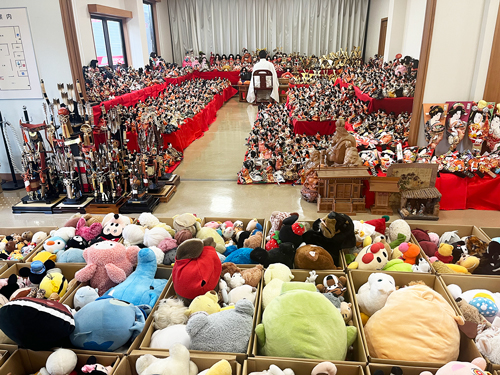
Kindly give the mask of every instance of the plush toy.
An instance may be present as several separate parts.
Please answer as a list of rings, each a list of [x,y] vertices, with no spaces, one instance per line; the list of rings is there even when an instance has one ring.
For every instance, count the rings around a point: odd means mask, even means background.
[[[452,244],[452,243],[460,241],[460,238],[458,234],[458,231],[449,231],[442,234],[439,241],[439,244]]]
[[[284,282],[283,280],[279,279],[273,279],[267,283],[262,292],[262,305],[263,309],[266,309],[270,302],[281,294],[281,289]]]
[[[55,264],[52,260],[48,260],[43,263],[40,261],[33,261],[29,267],[24,267],[19,269],[19,275],[24,278],[28,278],[32,285],[39,285],[47,273],[51,270],[55,269]]]
[[[296,250],[293,243],[289,242],[284,242],[279,244],[280,247],[267,251],[259,246],[250,253],[250,258],[254,261],[261,264],[266,268],[275,263],[282,263],[286,265],[290,268],[293,268],[294,259]]]
[[[487,358],[490,362],[496,365],[500,365],[500,318],[496,317],[493,322],[490,328],[486,329],[476,335],[476,345],[481,354]]]
[[[236,246],[229,246],[226,250],[225,255],[227,256],[223,262],[225,263],[229,262],[237,264],[256,264],[257,262],[251,259],[250,255],[254,250],[254,249],[242,247],[243,248],[236,248]]]
[[[225,243],[223,239],[214,229],[206,227],[202,228],[200,228],[196,234],[196,238],[198,238],[202,240],[206,238],[211,237],[215,242],[216,243],[215,248],[218,252],[223,254],[226,250]]]
[[[121,238],[124,228],[132,223],[132,221],[129,217],[119,214],[110,213],[106,215],[103,219],[102,224],[103,228],[100,237],[95,240],[103,241],[117,241]]]
[[[241,273],[236,272],[231,275],[228,273],[224,274],[223,278],[229,287],[231,289],[232,289],[236,288],[245,284],[245,281],[242,276]]]
[[[382,270],[384,271],[399,272],[417,272],[412,269],[416,266],[413,266],[405,262],[401,259],[395,259],[391,260],[386,264]]]
[[[375,226],[369,224],[362,220],[360,221],[356,220],[354,221],[353,222],[355,231],[356,241],[356,245],[359,246],[366,246],[364,243],[365,239],[369,239],[375,232]]]
[[[189,316],[197,312],[202,311],[208,313],[206,314],[211,314],[219,312],[221,308],[218,303],[218,295],[213,291],[209,291],[202,295],[198,296],[190,303],[189,307],[185,312],[186,315]]]
[[[488,247],[488,243],[473,235],[471,235],[463,238],[467,251],[467,255],[473,256],[482,257],[485,252],[487,251]]]
[[[262,277],[263,273],[263,266],[259,264],[254,267],[247,269],[245,269],[241,270],[241,274],[244,280],[245,280],[245,284],[249,285],[253,287],[257,287]]]
[[[341,213],[331,212],[322,219],[318,219],[313,223],[312,228],[304,233],[303,238],[303,242],[320,246],[326,250],[331,254],[335,264],[340,264],[339,259],[340,250],[349,249],[356,245],[356,241],[354,228],[354,224],[349,216]]]
[[[228,303],[231,305],[235,304],[240,300],[245,299],[249,301],[253,304],[255,303],[256,293],[256,288],[249,285],[242,285],[240,286],[235,288],[229,291],[228,296]]]
[[[404,243],[398,246],[399,249],[403,254],[402,258],[404,262],[413,265],[417,263],[417,259],[419,258],[420,254],[420,250],[419,246],[412,243]]]
[[[244,240],[243,245],[245,247],[251,248],[254,249],[261,246],[263,236],[262,231],[258,231],[253,235],[249,236],[248,238]]]
[[[66,249],[75,248],[84,250],[84,249],[88,247],[88,241],[86,240],[82,237],[77,235],[77,236],[72,237],[66,244]]]
[[[95,375],[109,375],[112,371],[112,365],[110,366],[104,366],[100,364],[97,363],[97,360],[95,356],[90,356],[87,361],[85,365],[83,366],[81,370],[84,374]]]
[[[11,298],[12,294],[20,288],[19,284],[18,283],[18,276],[14,274],[11,274],[7,280],[2,280],[1,284],[0,293],[3,296],[7,299],[7,303],[10,298]]]
[[[342,297],[347,290],[346,286],[347,284],[347,279],[343,276],[338,277],[333,274],[329,274],[331,275],[326,275],[323,279],[323,284],[316,285],[316,288],[322,293],[332,293],[335,297]]]
[[[155,255],[156,264],[158,265],[163,264],[165,255],[162,250],[155,246],[149,246],[149,249],[153,251]]]
[[[406,221],[402,219],[398,219],[393,222],[390,225],[388,229],[388,234],[389,242],[395,241],[399,238],[398,237],[399,234],[403,234],[405,237],[405,242],[409,242],[411,238],[411,229],[410,227]]]
[[[153,314],[154,320],[153,327],[158,330],[177,324],[185,324],[188,318],[187,309],[184,304],[182,300],[175,298],[161,299],[157,308]]]
[[[450,284],[446,286],[455,300],[460,298],[468,303],[476,297],[486,297],[494,301],[497,306],[500,306],[500,293],[493,293],[486,289],[472,289],[462,292],[462,289],[458,285],[454,284]]]
[[[18,345],[28,349],[37,350],[46,350],[58,346],[62,346],[62,342],[75,330],[75,322],[72,315],[66,307],[57,301],[45,300],[33,298],[19,298],[4,305],[0,310],[0,330]]]
[[[295,375],[294,371],[290,368],[286,368],[282,370],[277,366],[273,364],[269,368],[269,370],[254,372],[249,373],[248,375]]]
[[[77,364],[78,359],[76,354],[72,351],[67,349],[59,348],[48,356],[45,367],[41,368],[38,374],[41,375],[68,375],[72,374]]]
[[[418,243],[420,244],[419,245],[427,256],[430,257],[434,256],[434,255],[438,250],[438,245],[431,241],[422,241]]]
[[[430,241],[430,238],[428,234],[428,231],[421,229],[417,228],[411,231],[412,234],[419,243],[422,241]]]
[[[199,373],[198,375],[232,375],[233,373],[230,363],[226,360],[220,360],[209,368]]]
[[[468,272],[466,268],[458,265],[452,264],[447,264],[442,262],[438,260],[435,259],[438,259],[434,257],[429,259],[432,263],[432,266],[436,272],[436,273],[441,274],[467,274]]]
[[[145,318],[143,312],[137,307],[127,302],[118,300],[110,297],[104,297],[86,305],[76,313],[74,317],[75,325],[75,330],[70,336],[71,343],[76,347],[87,350],[104,351],[113,351],[124,345],[131,339],[135,338],[143,330],[145,323]]]
[[[486,318],[492,318],[498,315],[499,309],[498,307],[492,299],[487,297],[482,297],[476,296],[468,303],[474,307],[478,310],[480,314]]]
[[[87,264],[84,268],[75,273],[75,280],[82,282],[90,282],[90,286],[98,289],[100,297],[109,289],[124,281],[132,271],[134,266],[137,262],[137,255],[139,248],[135,246],[126,248],[120,243],[112,241],[102,241],[95,244],[85,250],[83,254]]]
[[[444,263],[450,263],[453,261],[453,257],[452,253],[454,248],[451,244],[443,243],[441,243],[438,249],[434,255],[436,258]]]
[[[156,226],[160,224],[160,220],[155,216],[151,213],[147,212],[142,212],[137,219],[137,223],[140,225],[149,229],[151,229]]]
[[[105,294],[137,306],[142,305],[154,306],[165,286],[168,280],[162,279],[155,279],[155,275],[157,270],[157,266],[155,253],[150,248],[144,248],[139,251],[137,255],[137,269],[129,275],[122,283],[108,290]]]
[[[302,236],[305,232],[303,224],[297,222],[298,218],[298,215],[293,215],[283,220],[282,226],[279,232],[279,238],[282,243],[289,242],[293,244],[296,249],[302,242]]]
[[[43,263],[44,263],[48,260],[52,260],[50,261],[56,262],[57,258],[57,254],[52,253],[47,251],[40,251],[30,260],[33,261],[31,262],[40,261]]]
[[[214,247],[208,245],[213,243],[213,239],[209,237],[204,240],[196,239],[191,239],[183,242],[177,249],[177,255],[172,274],[172,279],[176,293],[182,297],[191,300],[198,296],[203,294],[216,288],[219,280],[221,269],[221,263]]]
[[[453,259],[453,263],[461,266],[466,268],[469,273],[473,273],[480,264],[480,258],[469,254],[466,246],[464,241],[460,241],[452,244],[453,248],[453,253],[452,251]]]
[[[122,234],[124,241],[124,245],[127,246],[142,245],[144,241],[144,237],[146,228],[139,225],[134,224],[130,224],[123,229]]]
[[[160,330],[156,330],[151,337],[150,347],[157,349],[164,349],[169,350],[177,343],[184,345],[188,349],[190,349],[190,338],[188,334],[186,329],[186,325],[182,324],[177,324],[166,327]]]
[[[463,326],[460,326],[460,330],[464,332],[470,339],[475,339],[478,333],[478,326],[483,324],[485,328],[490,328],[491,324],[484,316],[480,314],[477,308],[469,304],[461,298],[457,298],[456,302],[464,318],[465,322]]]
[[[487,250],[480,259],[479,266],[475,270],[474,274],[500,275],[500,243],[492,240],[489,244]]]
[[[83,256],[84,249],[74,248],[70,248],[66,250],[57,251],[57,257],[56,259],[57,263],[86,263],[85,259]]]
[[[54,236],[53,236],[44,241],[44,242],[43,246],[44,250],[54,254],[61,250],[64,250],[66,247],[66,242],[62,237]]]
[[[353,314],[352,309],[352,303],[342,302],[341,301],[340,311],[345,323],[349,326],[353,326],[354,325],[352,319]]]
[[[175,241],[176,240],[178,245],[187,240],[193,238],[193,236],[192,232],[187,229],[182,229],[184,230],[177,231],[174,237]]]
[[[89,286],[83,286],[78,289],[75,293],[73,300],[73,305],[76,311],[80,310],[82,308],[86,305],[94,301],[99,297],[97,289]]]
[[[486,368],[486,363],[485,358],[479,357],[469,362],[462,362],[452,361],[443,366],[435,372],[435,375],[468,375],[472,374],[479,375],[487,375]],[[419,374],[422,375],[432,375],[431,371],[424,371]]]
[[[173,227],[177,232],[186,229],[191,232],[192,236],[196,236],[196,234],[201,228],[201,220],[192,214],[188,213],[184,213],[186,214],[177,215],[173,217]]]
[[[356,257],[355,261],[349,264],[348,268],[352,269],[371,270],[381,270],[387,263],[389,258],[389,254],[387,250],[382,242],[378,242],[371,245],[366,246],[360,251]]]
[[[402,288],[391,293],[383,307],[370,317],[364,328],[367,343],[367,347],[371,357],[383,359],[445,363],[458,359],[460,344],[460,332],[456,323],[463,325],[464,321],[462,317],[457,315],[446,299],[426,285],[414,285],[409,287]],[[439,322],[439,329],[433,324],[428,322]],[[395,350],[395,348],[411,348],[411,350]],[[408,319],[394,319],[402,316],[408,316]],[[402,330],[406,335],[401,335]]]
[[[264,281],[266,286],[271,280],[275,279],[279,279],[285,282],[288,282],[294,279],[294,276],[289,267],[284,264],[276,263],[269,266],[264,273]]]
[[[310,290],[311,284],[304,283],[283,283],[281,294],[269,303],[262,316],[262,323],[257,326],[255,330],[258,341],[258,353],[261,355],[277,357],[308,358],[319,358],[331,360],[345,360],[348,347],[354,343],[357,335],[357,329],[353,326],[346,327],[343,319],[338,309],[321,294]],[[304,289],[297,289],[297,284]],[[312,336],[315,340],[309,340]]]
[[[372,273],[369,277],[367,282],[360,287],[356,296],[360,311],[366,315],[371,316],[376,312],[385,306],[387,300],[390,294],[396,290],[396,284],[394,278],[388,274],[380,273]]]
[[[86,221],[83,217],[81,218],[80,218],[76,226],[75,234],[76,236],[80,236],[86,240],[86,241],[90,241],[97,237],[101,233],[102,229],[102,224],[97,222],[98,223],[94,223],[89,226],[86,225]]]
[[[419,261],[418,265],[416,264],[412,266],[412,271],[415,272],[426,273],[430,273],[430,266],[428,262],[423,258],[420,258]]]
[[[234,309],[226,310],[211,315],[203,314],[196,314],[189,319],[187,325],[187,331],[191,339],[191,349],[212,352],[246,353],[249,340],[252,333],[252,325],[254,310],[254,305],[249,301],[244,299],[237,302]]]
[[[319,246],[302,244],[295,252],[294,264],[296,268],[303,269],[326,270],[333,270],[337,269],[333,261],[332,257],[326,250]]]
[[[143,244],[147,247],[158,246],[161,242],[163,240],[167,238],[171,238],[171,236],[166,229],[160,227],[156,227],[154,228],[145,230]]]
[[[401,243],[405,242],[406,238],[405,234],[399,233],[396,239],[391,241],[388,246],[392,249],[397,248]],[[396,256],[396,258],[398,257],[393,254],[391,258],[391,259],[395,259]]]
[[[60,299],[65,295],[68,287],[68,282],[62,273],[51,269],[51,272],[47,273],[40,283],[39,288],[45,291],[45,298],[52,298],[52,294],[56,292]]]
[[[137,375],[178,375],[182,374],[189,375],[198,375],[198,368],[194,362],[190,361],[190,354],[188,349],[182,344],[178,343],[173,346],[170,351],[170,356],[165,358],[157,358],[150,354],[143,355],[137,359],[136,366]]]

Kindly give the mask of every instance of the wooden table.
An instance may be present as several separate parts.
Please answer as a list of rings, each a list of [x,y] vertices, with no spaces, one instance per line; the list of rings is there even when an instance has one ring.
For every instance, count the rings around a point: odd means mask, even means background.
[[[239,93],[239,102],[245,102],[247,97],[248,92],[249,84],[242,84],[238,85],[233,85],[233,87],[237,88]],[[280,103],[285,103],[287,99],[287,91],[289,87],[289,85],[288,84],[284,85],[279,84],[279,99]]]

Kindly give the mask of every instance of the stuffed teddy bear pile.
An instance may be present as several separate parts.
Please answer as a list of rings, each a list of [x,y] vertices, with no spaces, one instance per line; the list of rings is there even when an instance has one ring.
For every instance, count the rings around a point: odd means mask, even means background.
[[[26,231],[21,234],[16,233],[12,233],[9,235],[0,235],[0,259],[12,261],[21,261],[28,257],[37,246],[47,238],[47,234],[42,231],[37,232],[34,234],[30,231]]]

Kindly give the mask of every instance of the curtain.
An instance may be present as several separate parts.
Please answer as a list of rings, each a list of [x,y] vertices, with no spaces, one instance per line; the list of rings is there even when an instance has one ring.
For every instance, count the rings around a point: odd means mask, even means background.
[[[363,47],[369,0],[168,0],[168,4],[174,59],[176,63],[181,63],[186,51],[192,48],[196,56],[200,50],[208,55],[212,52],[221,54],[240,53],[243,48],[253,51],[264,48],[270,51],[280,47],[284,53],[298,52],[309,55],[322,55],[342,49],[350,50],[354,47]]]

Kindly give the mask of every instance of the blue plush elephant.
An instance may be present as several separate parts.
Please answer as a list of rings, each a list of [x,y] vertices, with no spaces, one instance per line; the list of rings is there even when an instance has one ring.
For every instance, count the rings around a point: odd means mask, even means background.
[[[108,290],[105,294],[130,303],[137,306],[142,305],[154,306],[165,286],[168,280],[154,278],[157,270],[157,260],[154,251],[148,248],[142,248],[138,254],[138,262],[136,270],[128,276],[126,280],[120,284]]]

